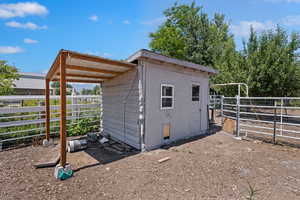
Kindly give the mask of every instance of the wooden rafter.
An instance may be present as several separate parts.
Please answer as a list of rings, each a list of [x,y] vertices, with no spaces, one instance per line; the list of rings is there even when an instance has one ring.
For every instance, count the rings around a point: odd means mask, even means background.
[[[68,82],[72,82],[85,83],[100,83],[104,81],[105,80],[88,80],[74,79],[67,79],[64,81]],[[56,82],[54,81],[60,81],[60,79],[53,79],[52,81]]]
[[[66,76],[69,77],[75,77],[90,78],[101,79],[106,79],[104,80],[109,79],[111,78],[111,77],[96,75],[92,75],[80,74],[70,73],[66,73]],[[56,74],[59,75],[60,75],[60,73]]]
[[[85,60],[93,62],[98,62],[110,65],[115,65],[125,67],[130,69],[136,67],[136,65],[134,64],[124,62],[120,61],[111,60],[89,55],[81,54],[74,52],[68,52],[68,56],[79,59]]]
[[[101,69],[95,68],[86,67],[73,65],[67,65],[66,67],[67,69],[76,70],[82,71],[93,72],[103,73],[117,75],[121,73],[123,72],[121,72],[110,70]]]
[[[60,55],[63,51],[64,50],[60,50],[52,65],[51,66],[51,67],[46,76],[46,80],[47,79],[51,80],[52,78],[55,74],[59,68],[59,61]]]

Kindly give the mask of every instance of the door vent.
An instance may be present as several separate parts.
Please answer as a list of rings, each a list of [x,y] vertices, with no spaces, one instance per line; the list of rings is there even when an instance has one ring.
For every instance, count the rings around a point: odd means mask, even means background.
[[[170,123],[166,123],[168,124],[164,124],[163,127],[163,139],[165,140],[170,139]]]

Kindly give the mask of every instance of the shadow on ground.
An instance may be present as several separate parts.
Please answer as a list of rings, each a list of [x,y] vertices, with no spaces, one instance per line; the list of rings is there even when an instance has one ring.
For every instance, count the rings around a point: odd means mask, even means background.
[[[160,148],[167,149],[168,149],[172,147],[178,146],[191,142],[208,137],[209,136],[216,134],[217,132],[222,130],[222,127],[217,124],[211,124],[209,128],[209,131],[207,133],[195,136],[185,139],[176,141],[166,145],[165,145]]]
[[[100,165],[103,165],[123,159],[140,153],[140,151],[131,147],[112,140],[110,141],[104,144],[97,142],[91,143],[93,142],[88,142],[88,148],[82,151],[77,152],[73,153],[69,153],[68,157],[69,157],[68,161],[74,166],[74,172],[93,167]],[[167,149],[171,147],[176,146],[182,145],[196,140],[202,139],[209,136],[214,134],[221,130],[221,127],[215,124],[210,126],[209,133],[177,141],[168,145],[165,145],[161,148]]]
[[[138,154],[140,151],[136,149],[132,148],[127,145],[124,145],[115,141],[110,141],[110,142],[103,144],[101,144],[97,142],[93,143],[89,142],[88,144],[88,148],[82,151],[83,152],[94,159],[94,163],[92,160],[91,164],[80,166],[73,171],[78,171],[84,169],[92,167],[99,165],[103,165],[116,161],[120,160],[124,158]],[[79,152],[76,152],[72,154],[75,154]]]

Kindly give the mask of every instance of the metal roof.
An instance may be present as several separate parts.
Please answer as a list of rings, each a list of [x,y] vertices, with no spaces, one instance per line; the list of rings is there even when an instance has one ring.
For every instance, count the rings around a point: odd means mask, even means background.
[[[218,72],[218,71],[212,68],[204,66],[190,62],[177,59],[162,55],[145,49],[142,49],[140,50],[131,56],[127,59],[128,62],[132,62],[141,58],[151,59],[176,65],[189,68],[196,70],[213,74],[217,74]]]
[[[19,80],[14,80],[15,88],[24,89],[45,89],[45,74],[30,73],[26,73],[22,72],[21,71]]]

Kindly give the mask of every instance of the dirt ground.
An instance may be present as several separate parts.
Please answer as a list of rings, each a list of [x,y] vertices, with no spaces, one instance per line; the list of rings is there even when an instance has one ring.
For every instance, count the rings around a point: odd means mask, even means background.
[[[284,146],[268,144],[253,140],[246,140],[240,141],[235,139],[223,132],[218,133],[164,149],[161,149],[120,158],[104,164],[88,165],[77,170],[72,178],[65,181],[59,181],[54,178],[54,168],[34,169],[33,164],[50,150],[43,147],[27,147],[8,151],[0,152],[0,200],[35,199],[128,199],[132,200],[139,199],[171,199],[223,199],[227,200],[234,199],[247,199],[252,187],[254,192],[254,199],[268,199],[277,200],[300,199],[300,149]],[[170,160],[159,164],[158,160],[170,156]]]

